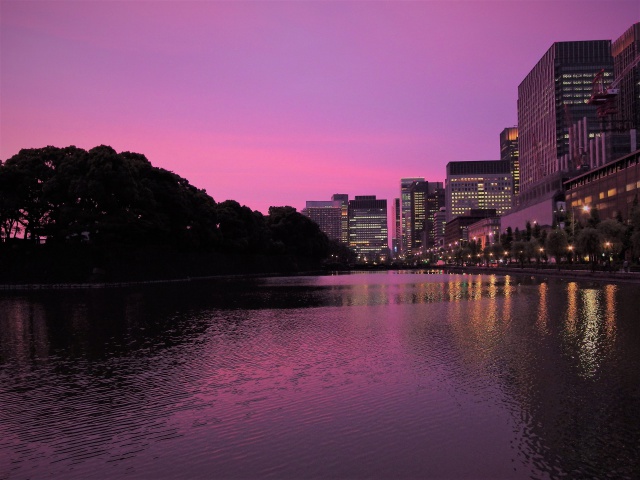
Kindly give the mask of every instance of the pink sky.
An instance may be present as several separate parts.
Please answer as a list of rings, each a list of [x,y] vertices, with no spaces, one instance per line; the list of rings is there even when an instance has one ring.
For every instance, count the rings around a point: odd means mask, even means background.
[[[5,160],[24,148],[74,145],[87,149],[101,144],[145,154],[152,164],[178,173],[219,201],[232,199],[265,213],[270,205],[290,205],[302,210],[306,200],[328,200],[332,194],[376,195],[389,201],[398,196],[400,177],[423,176],[432,181],[443,181],[448,161],[499,159],[499,132],[517,123],[517,86],[554,41],[615,39],[640,18],[640,1],[559,1],[434,1],[388,2],[344,1],[306,2],[125,1],[47,2],[0,0],[0,159]]]

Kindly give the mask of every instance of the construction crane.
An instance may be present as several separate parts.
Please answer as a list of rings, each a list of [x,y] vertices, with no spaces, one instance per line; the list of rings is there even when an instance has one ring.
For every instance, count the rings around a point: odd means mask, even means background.
[[[602,118],[617,112],[613,103],[615,98],[620,92],[618,85],[628,72],[640,63],[640,54],[628,65],[620,73],[617,79],[607,86],[605,86],[604,69],[598,72],[595,76],[593,82],[592,94],[587,103],[591,105],[596,105],[598,116]]]

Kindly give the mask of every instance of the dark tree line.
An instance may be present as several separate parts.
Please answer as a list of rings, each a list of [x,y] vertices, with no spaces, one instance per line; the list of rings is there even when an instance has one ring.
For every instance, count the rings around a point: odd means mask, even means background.
[[[61,246],[79,248],[91,248],[93,252],[157,250],[165,252],[192,252],[244,255],[285,255],[316,260],[324,259],[329,251],[329,241],[316,224],[291,207],[271,207],[267,216],[231,200],[218,203],[204,190],[194,187],[185,179],[172,172],[153,166],[142,154],[127,152],[118,153],[109,146],[100,146],[87,151],[76,147],[58,148],[50,146],[42,149],[25,149],[0,164],[0,247],[16,256],[24,245],[37,246]]]

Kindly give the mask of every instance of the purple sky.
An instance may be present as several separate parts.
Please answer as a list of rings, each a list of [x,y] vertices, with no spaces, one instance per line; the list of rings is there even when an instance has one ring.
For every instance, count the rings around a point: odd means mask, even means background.
[[[300,210],[307,200],[328,200],[332,194],[373,195],[390,200],[399,195],[400,177],[423,176],[432,181],[443,181],[448,161],[499,159],[499,131],[517,123],[517,86],[554,41],[615,39],[640,18],[639,0],[473,1],[368,2],[364,1],[286,2],[51,1],[45,2],[1,0],[0,159],[5,160],[23,148],[74,145],[88,149],[101,144],[145,154],[154,165],[178,173],[219,201],[231,198],[265,213],[270,205],[291,205]]]

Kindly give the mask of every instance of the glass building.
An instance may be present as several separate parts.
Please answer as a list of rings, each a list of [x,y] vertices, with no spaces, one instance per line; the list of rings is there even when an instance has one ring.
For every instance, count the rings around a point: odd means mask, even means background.
[[[521,195],[548,176],[560,171],[558,159],[569,152],[569,129],[574,122],[587,116],[588,122],[587,137],[592,138],[600,129],[595,106],[586,104],[592,94],[594,76],[602,69],[606,84],[613,78],[613,62],[610,39],[589,41],[557,42],[552,45],[518,87],[518,138],[520,175],[519,182],[519,190]],[[577,159],[570,159],[568,170],[574,170],[579,167]]]
[[[616,108],[613,117],[613,128],[627,132],[631,135],[627,152],[635,151],[640,146],[640,65],[630,68],[631,63],[640,55],[640,23],[635,23],[617,39],[612,43],[612,52],[615,76],[619,93],[616,98]]]
[[[519,161],[518,138],[518,127],[511,127],[509,128],[505,128],[500,134],[500,159],[510,161],[512,177],[513,177],[513,195],[517,196],[519,192]]]
[[[409,240],[411,229],[411,213],[410,190],[412,184],[417,181],[425,182],[425,178],[421,177],[410,177],[401,179],[401,191],[400,198],[401,208],[400,212],[401,228],[401,238],[400,245],[401,253],[407,253],[410,240]]]
[[[388,243],[387,210],[387,201],[383,199],[377,199],[375,195],[369,196],[356,196],[354,200],[350,200],[348,204],[349,234],[349,246],[358,256],[360,260],[369,261],[381,260],[389,254]]]
[[[449,162],[446,167],[445,202],[447,209],[447,224],[455,217],[468,214],[471,209],[495,209],[498,215],[502,215],[511,209],[513,194],[513,181],[511,171],[511,162],[507,160],[487,160],[485,161],[469,161]]]

